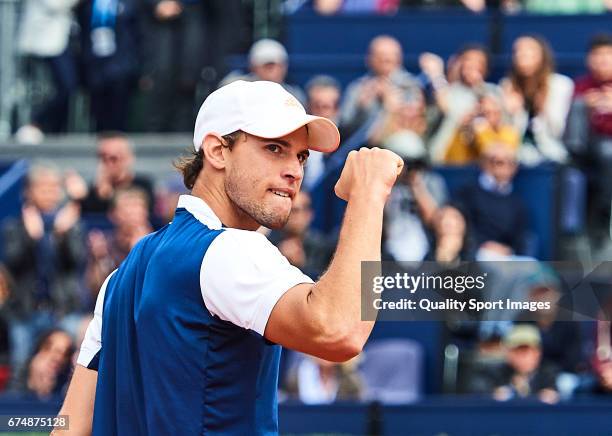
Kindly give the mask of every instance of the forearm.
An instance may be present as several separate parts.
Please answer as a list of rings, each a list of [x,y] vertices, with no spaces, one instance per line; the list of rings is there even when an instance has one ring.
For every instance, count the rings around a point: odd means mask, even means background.
[[[425,187],[418,187],[413,190],[413,193],[417,207],[421,215],[423,221],[427,226],[431,226],[434,217],[438,209],[438,205],[436,201]]]
[[[381,261],[381,239],[383,216],[384,200],[370,196],[361,197],[354,195],[348,202],[337,248],[333,259],[328,270],[313,287],[308,302],[310,309],[321,317],[324,327],[341,336],[349,335],[362,346],[367,339],[373,327],[374,321],[361,321],[361,261]]]
[[[91,435],[95,395],[97,379],[97,372],[86,368],[77,364],[63,405],[58,415],[68,415],[69,426],[67,430],[54,430],[50,435],[55,436],[65,435],[68,436],[84,436]]]
[[[448,95],[449,91],[447,86],[435,87],[433,93],[435,102],[437,106],[443,114],[447,114],[449,106],[448,99],[449,101]]]

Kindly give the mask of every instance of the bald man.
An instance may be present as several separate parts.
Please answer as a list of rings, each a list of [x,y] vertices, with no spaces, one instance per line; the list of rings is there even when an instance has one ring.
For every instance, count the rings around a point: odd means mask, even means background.
[[[343,127],[352,132],[359,128],[363,123],[383,110],[383,105],[386,98],[399,88],[407,94],[407,98],[418,98],[422,92],[419,84],[415,77],[403,68],[403,56],[401,44],[395,38],[385,35],[376,36],[370,43],[366,60],[369,72],[351,82],[347,88],[341,110],[340,123]]]

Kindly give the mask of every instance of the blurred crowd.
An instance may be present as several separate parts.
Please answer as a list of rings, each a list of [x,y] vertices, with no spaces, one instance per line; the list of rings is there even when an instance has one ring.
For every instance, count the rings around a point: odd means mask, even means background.
[[[364,57],[369,71],[343,88],[331,74],[312,77],[303,89],[287,80],[289,56],[280,41],[261,39],[250,47],[247,71],[226,71],[222,61],[240,39],[233,31],[241,17],[240,2],[196,2],[165,0],[137,4],[131,0],[76,2],[72,0],[55,1],[53,11],[37,0],[25,0],[18,45],[29,66],[44,62],[50,70],[56,93],[33,110],[31,122],[17,129],[16,139],[27,144],[41,142],[45,133],[65,131],[68,102],[84,76],[98,139],[96,176],[89,183],[76,171],[43,161],[30,165],[20,213],[2,223],[2,263],[0,267],[0,391],[17,391],[43,400],[62,393],[101,284],[140,239],[171,220],[178,196],[185,191],[178,180],[157,181],[134,172],[135,154],[126,131],[131,94],[138,88],[149,98],[142,115],[147,132],[190,131],[197,101],[209,91],[201,88],[203,74],[211,87],[237,80],[272,80],[281,84],[314,114],[327,117],[338,123],[344,146],[357,137],[359,145],[387,148],[403,157],[405,165],[384,212],[383,258],[390,261],[435,261],[453,265],[468,261],[529,261],[539,265],[525,199],[515,191],[514,181],[519,169],[550,165],[588,175],[589,229],[595,243],[608,238],[612,195],[612,33],[593,36],[586,58],[587,74],[573,79],[555,72],[554,54],[546,41],[535,35],[522,35],[513,42],[511,68],[500,82],[489,81],[490,55],[484,46],[468,43],[446,60],[431,52],[418,57],[419,72],[405,70],[402,43],[387,34],[373,38]],[[507,322],[447,323],[447,343],[460,344],[462,359],[452,391],[489,396],[500,401],[528,396],[551,404],[584,393],[612,393],[612,329],[609,321],[585,324],[561,322],[553,310],[530,322],[522,322],[520,315]],[[377,399],[391,403],[415,401],[422,392],[424,366],[422,345],[411,340],[371,343],[360,357],[341,365],[288,352],[281,387],[283,395],[312,405],[340,400]],[[312,152],[305,170],[304,191],[297,198],[285,229],[265,233],[290,262],[314,278],[323,273],[333,254],[336,235],[311,225],[317,215],[326,213],[310,195],[334,167],[335,156]],[[514,292],[531,301],[562,293],[559,277],[541,265],[504,296]],[[571,2],[462,0],[472,10],[495,7],[544,11],[562,2],[569,12]],[[452,194],[437,166],[477,166],[479,176]],[[314,1],[322,13],[334,13],[363,2]],[[604,12],[610,2],[588,1],[592,12]],[[76,48],[72,23],[76,16],[80,29]],[[139,58],[139,54],[155,49],[164,55]],[[392,8],[413,2],[374,2]],[[204,38],[214,42],[204,45],[192,43]],[[46,25],[48,34],[36,31]]]
[[[494,10],[509,14],[515,14],[521,12],[544,14],[557,14],[604,13],[612,9],[612,3],[607,0],[567,0],[563,1],[553,0],[388,0],[384,1],[376,0],[311,0],[287,0],[287,8],[292,11],[309,6],[318,13],[325,15],[361,12],[384,14],[392,14],[401,8],[412,7],[430,9],[454,7],[460,7],[478,13]]]

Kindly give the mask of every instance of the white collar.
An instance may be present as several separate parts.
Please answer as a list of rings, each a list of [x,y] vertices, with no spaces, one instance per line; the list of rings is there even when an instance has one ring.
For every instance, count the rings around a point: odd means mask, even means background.
[[[180,195],[178,202],[177,208],[184,208],[202,223],[212,230],[217,230],[223,227],[221,220],[217,217],[210,207],[201,198],[191,195]]]

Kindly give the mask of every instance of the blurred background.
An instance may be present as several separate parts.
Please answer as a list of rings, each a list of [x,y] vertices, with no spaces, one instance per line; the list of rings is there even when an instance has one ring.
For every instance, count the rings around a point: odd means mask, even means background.
[[[384,212],[383,259],[390,261],[438,261],[454,265],[467,261],[527,261],[531,267],[518,273],[503,266],[490,271],[500,277],[500,296],[535,301],[567,292],[559,275],[546,261],[567,261],[584,276],[612,255],[612,0],[0,0],[0,414],[57,412],[101,283],[141,237],[171,221],[178,196],[186,191],[171,162],[190,151],[191,133],[199,105],[212,90],[234,80],[270,80],[280,83],[314,114],[332,118],[341,129],[342,145],[334,154],[310,153],[303,185],[286,228],[267,234],[289,260],[315,279],[324,271],[332,255],[345,204],[334,196],[333,188],[349,151],[365,145],[389,148],[403,157],[406,166]],[[612,392],[612,329],[609,321],[562,322],[553,310],[528,323],[520,315],[502,323],[486,312],[479,322],[450,319],[445,322],[379,322],[362,355],[341,366],[285,350],[279,379],[281,433],[392,434],[600,434],[608,432]],[[611,270],[599,267],[601,306],[610,305]]]

